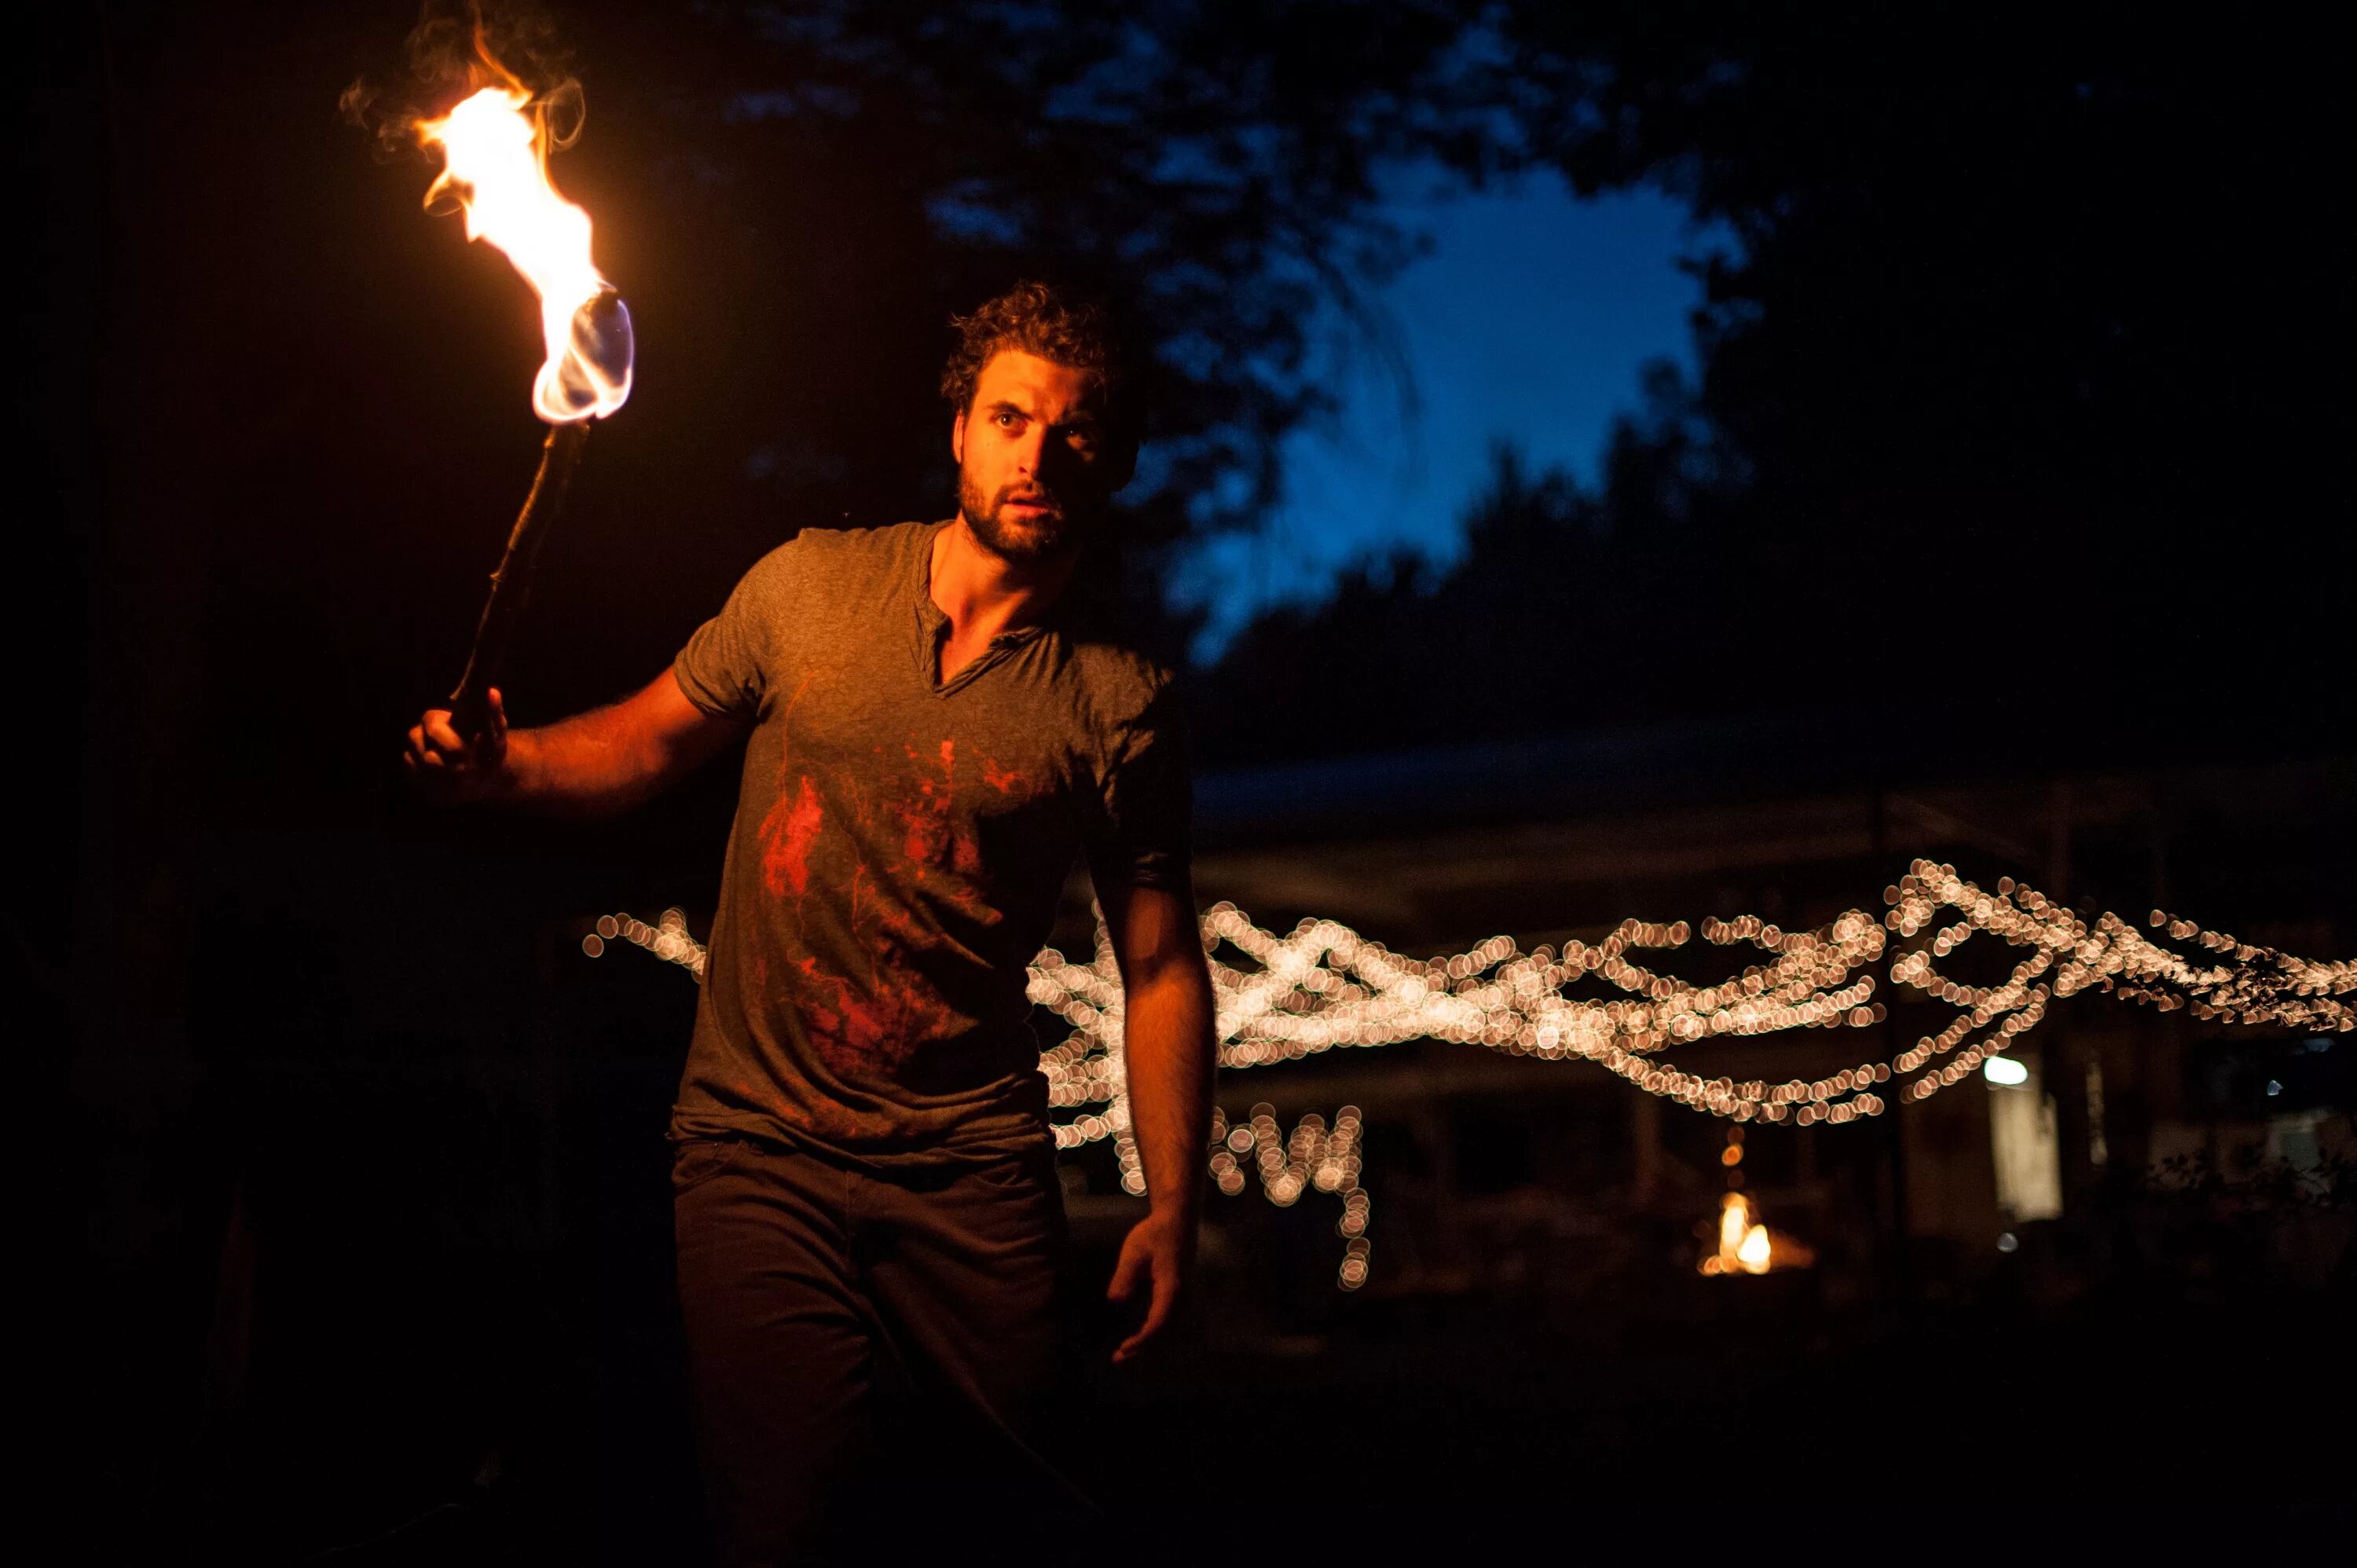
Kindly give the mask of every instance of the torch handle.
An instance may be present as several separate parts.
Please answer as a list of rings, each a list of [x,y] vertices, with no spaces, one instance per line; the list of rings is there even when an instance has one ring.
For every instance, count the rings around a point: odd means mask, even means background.
[[[534,564],[546,531],[561,512],[565,496],[587,440],[588,420],[553,424],[544,445],[534,480],[494,572],[466,668],[449,699],[453,728],[470,741],[489,729],[489,688],[498,680],[507,649],[529,595]]]

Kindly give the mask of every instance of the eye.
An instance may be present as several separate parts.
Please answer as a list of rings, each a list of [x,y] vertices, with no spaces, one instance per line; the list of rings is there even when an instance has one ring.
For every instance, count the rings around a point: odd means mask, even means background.
[[[1010,430],[1016,427],[1020,418],[1011,411],[1001,409],[993,415],[993,421],[1001,430]]]

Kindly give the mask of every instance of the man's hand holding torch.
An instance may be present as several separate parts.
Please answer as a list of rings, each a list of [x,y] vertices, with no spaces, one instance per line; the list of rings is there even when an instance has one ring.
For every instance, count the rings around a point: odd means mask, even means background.
[[[492,579],[468,660],[447,709],[430,709],[411,731],[406,766],[433,796],[453,801],[495,798],[511,782],[505,721],[494,682],[522,611],[542,541],[562,507],[593,420],[615,413],[630,394],[635,338],[629,310],[591,262],[589,217],[556,192],[546,173],[547,135],[542,106],[512,81],[482,88],[441,117],[416,124],[419,142],[441,152],[445,166],[427,192],[429,208],[447,196],[464,210],[468,239],[486,239],[505,253],[539,295],[545,356],[533,387],[533,410],[550,427],[536,475]]]
[[[431,708],[408,731],[404,769],[431,801],[447,806],[499,800],[512,792],[514,779],[508,767],[508,727],[499,688],[486,688],[483,723],[470,738],[459,733],[451,709]]]

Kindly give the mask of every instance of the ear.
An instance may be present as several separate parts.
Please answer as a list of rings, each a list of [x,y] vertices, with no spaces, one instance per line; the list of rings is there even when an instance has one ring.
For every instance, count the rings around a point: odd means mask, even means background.
[[[965,411],[962,408],[956,414],[953,421],[952,446],[953,459],[962,468],[963,459],[963,453],[966,419]]]

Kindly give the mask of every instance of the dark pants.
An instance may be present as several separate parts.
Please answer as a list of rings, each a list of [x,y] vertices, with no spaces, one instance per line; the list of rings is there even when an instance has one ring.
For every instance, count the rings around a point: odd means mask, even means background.
[[[1090,1516],[1087,1503],[1036,1454],[1031,1439],[1047,1403],[1059,1337],[1058,1282],[1066,1227],[1050,1148],[955,1170],[865,1175],[786,1147],[732,1139],[683,1143],[674,1160],[674,1208],[679,1281],[702,1455],[724,1563],[891,1563],[935,1553],[925,1529],[958,1520],[1013,1557],[1039,1558],[1044,1541]]]

